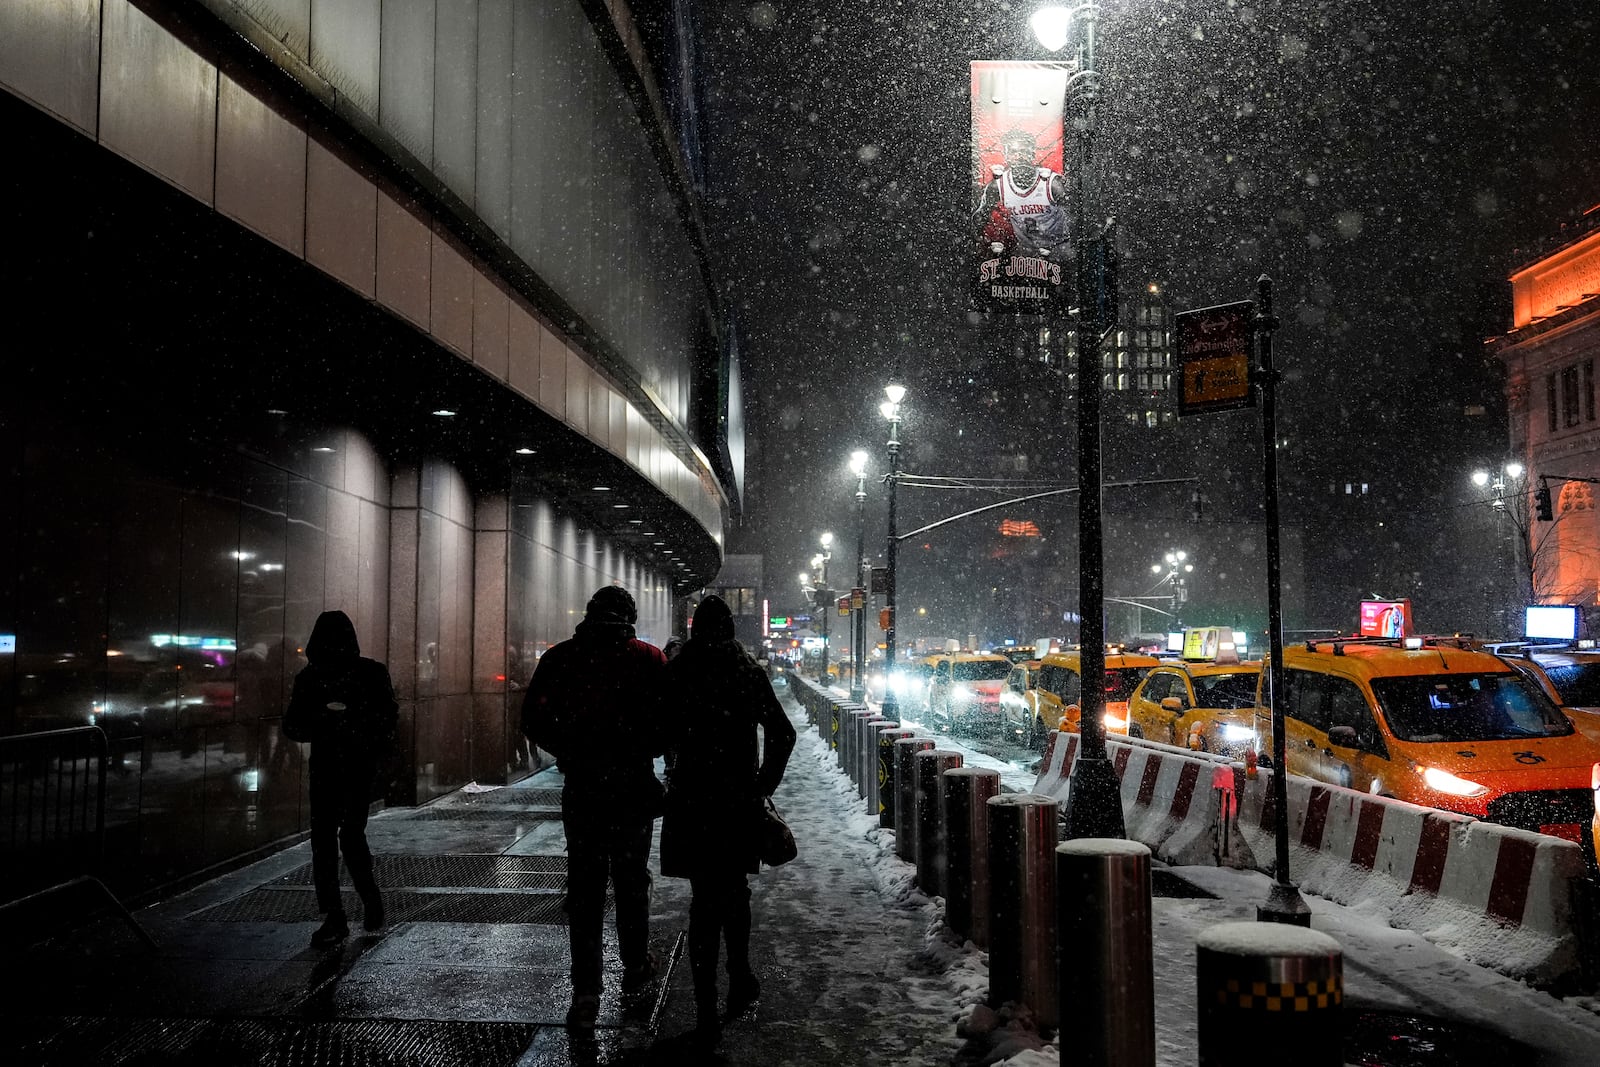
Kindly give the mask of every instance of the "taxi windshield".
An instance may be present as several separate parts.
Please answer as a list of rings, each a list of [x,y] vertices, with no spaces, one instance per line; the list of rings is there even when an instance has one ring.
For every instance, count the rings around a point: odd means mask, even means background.
[[[1200,707],[1224,709],[1238,709],[1252,707],[1255,703],[1258,675],[1255,671],[1223,674],[1201,675],[1192,678],[1197,703]]]
[[[1508,740],[1569,735],[1574,731],[1569,719],[1535,686],[1519,674],[1508,672],[1373,678],[1370,684],[1397,739],[1422,743]]]
[[[1570,707],[1600,707],[1600,663],[1545,665],[1544,670],[1564,705]]]
[[[997,681],[1006,679],[1014,666],[1008,661],[999,660],[991,661],[981,660],[957,662],[952,664],[952,676],[954,681]]]

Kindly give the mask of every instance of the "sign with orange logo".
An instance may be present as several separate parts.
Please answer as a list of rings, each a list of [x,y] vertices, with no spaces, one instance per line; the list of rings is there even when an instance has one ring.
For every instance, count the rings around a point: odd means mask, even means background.
[[[1254,394],[1250,379],[1254,308],[1253,302],[1243,301],[1179,313],[1174,317],[1176,349],[1180,376],[1179,415],[1184,416],[1254,406]]]

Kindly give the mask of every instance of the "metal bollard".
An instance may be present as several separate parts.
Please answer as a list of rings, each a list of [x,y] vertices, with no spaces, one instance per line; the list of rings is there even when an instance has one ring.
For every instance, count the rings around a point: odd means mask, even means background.
[[[1342,952],[1337,941],[1326,934],[1290,923],[1257,922],[1224,924],[1202,931],[1197,938],[1198,1062],[1201,1067],[1239,1064],[1242,1036],[1247,1035],[1252,1046],[1264,1049],[1293,1049],[1299,1067],[1339,1067],[1344,1063],[1342,1012]]]
[[[1065,842],[1055,848],[1055,884],[1057,939],[1058,1016],[1062,1032],[1073,1034],[1074,1055],[1083,1062],[1110,1067],[1155,1067],[1155,1054],[1150,849],[1137,841],[1089,838]]]
[[[868,813],[874,815],[878,813],[879,774],[878,769],[881,733],[897,730],[900,726],[897,722],[879,715],[869,723],[867,737],[861,754],[862,768],[862,797],[867,803]]]
[[[916,841],[915,860],[918,886],[929,896],[943,896],[945,892],[946,863],[944,826],[941,821],[941,776],[947,770],[962,766],[963,754],[951,750],[933,749],[916,753],[914,758],[916,770]]]
[[[936,740],[926,737],[914,736],[897,740],[895,746],[894,788],[896,797],[894,830],[896,834],[895,849],[897,858],[915,864],[916,852],[916,823],[915,819],[916,773],[914,759],[917,753],[936,748]]]
[[[1055,798],[1040,794],[1018,793],[999,795],[988,800],[990,896],[989,1003],[996,1008],[1012,1000],[1028,1005],[1040,1026],[1055,1026],[1059,1007],[1055,985],[1055,937],[1054,851],[1058,841],[1059,812]]]
[[[878,736],[878,748],[875,775],[877,794],[877,813],[880,827],[894,829],[895,793],[895,742],[901,739],[915,737],[914,731],[908,728],[884,728],[888,724],[882,724]]]
[[[843,702],[839,707],[840,724],[839,741],[836,757],[839,766],[848,772],[850,751],[852,746],[855,714],[857,709],[855,705]]]
[[[841,765],[854,785],[858,781],[862,727],[862,720],[875,714],[858,705],[847,705],[848,713],[845,723],[846,729],[846,736],[842,752]]]
[[[982,947],[988,943],[989,877],[988,866],[988,799],[1000,793],[1000,775],[998,770],[963,766],[946,770],[941,777],[940,799],[946,847],[945,922],[952,931]]]
[[[869,808],[869,813],[876,814],[876,802],[877,778],[876,771],[879,728],[887,724],[891,729],[899,724],[875,713],[862,720],[862,735],[857,751],[858,765],[857,781],[859,797],[864,801],[873,800]]]
[[[830,750],[837,752],[839,741],[840,719],[841,711],[837,704],[829,703],[828,708],[828,746]]]

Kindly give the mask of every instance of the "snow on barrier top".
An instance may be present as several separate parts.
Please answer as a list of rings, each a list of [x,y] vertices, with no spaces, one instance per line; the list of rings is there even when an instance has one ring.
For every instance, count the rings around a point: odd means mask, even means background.
[[[1538,985],[1559,985],[1580,973],[1580,895],[1585,870],[1580,846],[1565,840],[1290,776],[1287,781],[1290,876],[1305,891],[1341,904],[1358,905],[1474,963]],[[1167,863],[1230,866],[1273,873],[1276,818],[1269,772],[1248,781],[1242,765],[1148,741],[1107,739],[1107,751],[1120,781],[1127,831]],[[1068,793],[1080,736],[1055,734],[1033,790],[1063,801]]]

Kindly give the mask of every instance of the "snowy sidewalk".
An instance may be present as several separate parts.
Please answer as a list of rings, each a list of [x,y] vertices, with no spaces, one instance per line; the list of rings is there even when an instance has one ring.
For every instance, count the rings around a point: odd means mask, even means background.
[[[1453,1067],[1594,1066],[1600,1063],[1600,1002],[1582,996],[1563,1000],[1466,961],[1355,908],[1308,896],[1315,928],[1333,936],[1343,949],[1346,988],[1345,1025],[1351,1061],[1370,1065],[1451,1063]],[[870,869],[878,900],[859,899],[869,923],[874,902],[885,916],[916,915],[922,941],[902,944],[895,957],[912,960],[904,996],[918,1005],[930,1029],[920,1048],[948,1047],[945,1056],[840,1056],[837,1063],[1007,1063],[1015,1067],[1053,1067],[1061,1061],[1059,1036],[1046,1043],[1024,1024],[964,1042],[955,1027],[985,999],[988,983],[987,954],[969,943],[959,945],[943,923],[944,899],[927,897],[912,884],[915,868],[894,856],[894,832],[880,829],[799,709],[790,705],[801,739],[778,801],[801,838],[802,860],[812,832],[836,835],[839,853]],[[1196,939],[1203,930],[1222,923],[1254,921],[1256,906],[1266,899],[1271,879],[1257,873],[1207,867],[1178,867],[1165,870],[1213,896],[1156,896],[1152,902],[1157,1063],[1163,1067],[1187,1067],[1197,1061]],[[774,890],[782,876],[809,881],[822,872],[794,865],[761,875],[759,893]],[[870,981],[857,960],[841,957],[829,983],[834,989],[852,980]],[[881,1023],[887,1032],[898,1032],[894,1012],[882,1012]],[[958,741],[941,737],[940,746],[968,752]],[[1019,785],[1014,772],[1002,775],[1007,787]],[[984,759],[974,752],[967,762],[978,766]]]

